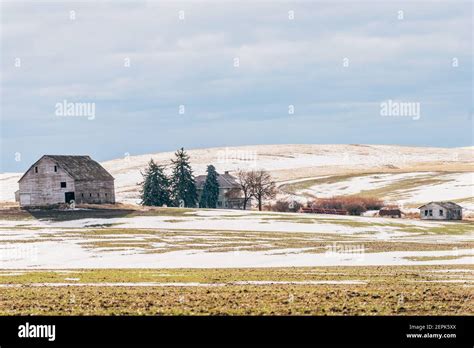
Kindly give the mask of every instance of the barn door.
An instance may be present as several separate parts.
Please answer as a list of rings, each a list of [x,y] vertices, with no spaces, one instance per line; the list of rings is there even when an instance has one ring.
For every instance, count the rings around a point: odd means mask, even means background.
[[[31,198],[30,194],[20,194],[20,205],[23,206],[30,205],[31,203]]]
[[[75,200],[75,193],[73,192],[65,192],[65,201],[66,203],[70,203],[73,200]]]

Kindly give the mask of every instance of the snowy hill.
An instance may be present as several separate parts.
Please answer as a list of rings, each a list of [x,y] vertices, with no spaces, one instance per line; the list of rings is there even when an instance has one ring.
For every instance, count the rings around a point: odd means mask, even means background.
[[[196,175],[204,173],[207,165],[213,163],[219,172],[230,171],[231,173],[241,169],[263,168],[269,170],[282,189],[282,196],[291,195],[310,197],[325,197],[337,194],[350,194],[371,191],[375,194],[408,204],[433,199],[440,200],[455,199],[470,205],[474,196],[474,147],[452,148],[412,147],[384,145],[257,145],[253,146],[227,147],[188,150],[193,168]],[[168,165],[174,155],[173,151],[125,157],[101,163],[116,179],[117,201],[138,202],[138,184],[141,180],[141,172],[152,157],[159,164]],[[0,177],[1,188],[0,201],[14,201],[14,193],[18,188],[17,181],[22,174],[16,173],[2,173]]]

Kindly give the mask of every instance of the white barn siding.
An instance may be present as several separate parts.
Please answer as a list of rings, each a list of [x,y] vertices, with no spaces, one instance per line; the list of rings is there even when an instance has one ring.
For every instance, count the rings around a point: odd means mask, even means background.
[[[112,181],[76,181],[76,196],[76,202],[81,203],[101,204],[102,203],[115,203],[114,182]]]
[[[70,202],[73,198],[77,203],[115,203],[114,178],[98,163],[94,161],[88,156],[67,156],[45,155],[28,169],[28,170],[19,181],[18,199],[21,206],[39,206],[52,205]]]
[[[55,164],[55,162],[48,158],[43,158],[27,171],[23,178],[19,183],[19,195],[20,205],[24,206],[33,205],[31,206],[40,205],[63,203],[65,202],[65,192],[74,192],[75,187],[73,178],[61,168]],[[61,182],[66,182],[66,188],[61,188]],[[57,172],[53,171],[56,165]],[[34,169],[37,168],[38,172]]]

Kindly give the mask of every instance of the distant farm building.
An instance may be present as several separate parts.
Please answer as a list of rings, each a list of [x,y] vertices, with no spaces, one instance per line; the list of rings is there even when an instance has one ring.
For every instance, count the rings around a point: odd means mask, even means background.
[[[28,169],[24,175],[19,179],[19,190],[16,195],[21,206],[40,206],[74,202],[79,203],[92,203],[96,204],[109,203],[115,203],[114,178],[97,162],[93,160],[88,156],[70,156],[44,155]]]
[[[238,209],[243,209],[244,198],[242,198],[242,194],[240,186],[235,177],[231,175],[227,170],[224,174],[218,174],[217,179],[219,186],[219,193],[217,205],[217,208]],[[197,191],[199,201],[202,194],[207,175],[200,175],[195,178]],[[246,203],[250,205],[250,202]]]
[[[302,207],[300,210],[301,213],[323,214],[343,215],[348,215],[348,211],[343,209],[339,209],[325,208],[310,206],[312,207]]]
[[[381,217],[397,218],[401,218],[402,217],[402,213],[400,209],[396,208],[384,208],[380,210],[379,211],[378,215]]]
[[[420,207],[420,218],[426,220],[462,220],[462,207],[456,203],[450,202],[431,202]]]

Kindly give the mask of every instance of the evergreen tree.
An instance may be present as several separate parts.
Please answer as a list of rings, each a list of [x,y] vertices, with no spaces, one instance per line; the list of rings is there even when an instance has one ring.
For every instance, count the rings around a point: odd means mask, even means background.
[[[144,173],[141,173],[144,180],[140,183],[141,187],[141,204],[148,206],[157,206],[170,205],[171,203],[169,188],[170,183],[167,177],[164,172],[163,167],[158,165],[151,159]]]
[[[197,194],[194,176],[189,161],[189,157],[182,147],[181,149],[175,153],[176,158],[172,160],[173,170],[171,181],[171,185],[174,204],[178,206],[180,205],[180,201],[183,201],[185,207],[195,207],[197,202]]]
[[[210,164],[207,168],[207,175],[205,183],[203,187],[203,191],[201,197],[200,203],[200,207],[207,208],[216,208],[218,200],[219,192],[218,175],[214,166]]]

